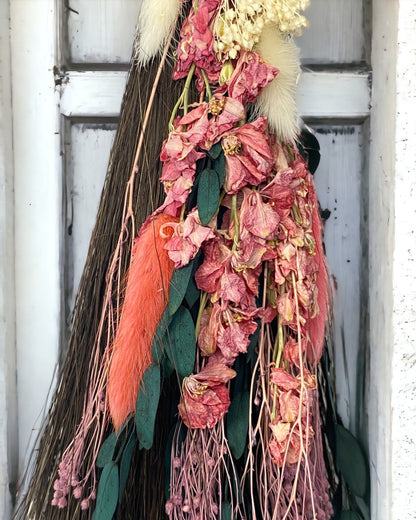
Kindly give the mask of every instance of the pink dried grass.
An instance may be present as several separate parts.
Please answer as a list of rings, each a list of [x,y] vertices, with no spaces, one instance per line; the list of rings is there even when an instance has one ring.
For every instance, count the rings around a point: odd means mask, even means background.
[[[231,504],[232,518],[245,518],[235,492],[237,474],[234,466],[225,432],[224,418],[211,429],[205,429],[187,430],[185,438],[181,443],[181,423],[177,426],[172,443],[171,456],[172,460],[170,474],[170,497],[166,504],[165,511],[171,520],[216,520],[221,518],[221,510],[224,500]],[[227,496],[223,496],[225,488],[228,492]]]
[[[302,337],[299,319],[299,304],[296,292],[295,274],[292,272],[292,280],[295,291],[295,302],[297,311],[299,363],[299,368],[289,367],[286,362],[287,369],[298,371],[301,383],[298,415],[296,420],[292,423],[283,462],[281,467],[274,461],[269,448],[272,435],[269,425],[274,413],[275,402],[273,396],[273,386],[270,380],[270,368],[273,364],[272,355],[274,348],[274,335],[270,324],[262,324],[258,345],[258,357],[251,383],[251,396],[258,408],[258,419],[252,423],[252,410],[250,410],[249,437],[247,462],[242,479],[242,486],[249,486],[252,499],[252,518],[266,520],[302,520],[311,519],[328,520],[333,513],[329,492],[329,487],[324,460],[318,397],[316,390],[312,396],[305,385],[303,374],[306,368],[316,377],[316,363],[309,365],[302,348]],[[299,455],[295,463],[288,463],[289,443],[292,435],[298,435],[300,442]],[[302,406],[306,403],[306,424],[302,424]],[[260,516],[255,508],[256,497],[258,497]]]

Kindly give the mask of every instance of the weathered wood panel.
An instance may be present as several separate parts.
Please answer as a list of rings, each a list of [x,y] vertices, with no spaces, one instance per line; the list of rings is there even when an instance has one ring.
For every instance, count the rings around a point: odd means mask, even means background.
[[[338,405],[338,410],[346,426],[355,430],[357,358],[359,350],[361,314],[367,310],[361,308],[361,295],[363,291],[361,276],[363,256],[361,238],[362,206],[362,194],[363,158],[362,153],[363,137],[362,126],[316,126],[316,135],[321,145],[321,163],[315,175],[315,181],[321,208],[330,210],[330,215],[325,224],[324,238],[330,273],[333,278],[335,290],[334,294],[335,364]]]
[[[330,72],[305,72],[301,75],[298,87],[297,99],[300,116],[305,118],[352,119],[362,119],[368,116],[370,108],[370,88],[367,74],[347,72],[340,73]],[[118,117],[121,101],[126,81],[126,73],[121,71],[85,71],[67,73],[61,100],[61,114],[70,117]]]
[[[95,222],[101,193],[107,168],[110,150],[113,142],[116,129],[116,125],[111,123],[105,124],[80,123],[71,125],[70,134],[70,141],[66,151],[67,157],[66,180],[66,257],[68,302],[67,308],[72,308],[75,300],[76,293],[82,273],[88,250],[91,235]]]
[[[68,38],[70,59],[72,63],[106,63],[126,64],[130,61],[132,43],[141,0],[71,0],[68,15]],[[310,24],[299,41],[303,62],[313,64],[354,63],[363,61],[364,53],[363,0],[312,0],[306,14]]]

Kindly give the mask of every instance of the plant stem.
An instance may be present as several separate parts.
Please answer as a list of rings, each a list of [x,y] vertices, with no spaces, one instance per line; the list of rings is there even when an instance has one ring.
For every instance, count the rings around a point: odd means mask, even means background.
[[[239,241],[239,222],[237,212],[237,194],[233,194],[232,198],[231,217],[234,222],[234,228],[235,226],[234,233],[232,251],[236,251]]]
[[[192,63],[192,64],[185,82],[183,93],[184,99],[183,98],[184,104],[184,114],[185,116],[188,112],[188,106],[189,94],[190,84],[195,71],[195,63]]]
[[[174,130],[173,123],[177,114],[178,110],[183,102],[183,109],[184,115],[187,114],[188,110],[189,91],[190,85],[193,75],[195,71],[195,63],[193,63],[188,73],[184,86],[184,88],[173,109],[169,122],[169,130],[170,132]]]
[[[195,334],[197,339],[198,337],[200,328],[200,324],[203,310],[204,310],[206,303],[208,294],[205,292],[203,292],[201,299],[197,317],[195,328]]]
[[[200,69],[200,71],[203,77],[205,84],[206,93],[209,101],[210,99],[211,101],[212,95],[211,89],[210,87],[208,78],[204,69]]]

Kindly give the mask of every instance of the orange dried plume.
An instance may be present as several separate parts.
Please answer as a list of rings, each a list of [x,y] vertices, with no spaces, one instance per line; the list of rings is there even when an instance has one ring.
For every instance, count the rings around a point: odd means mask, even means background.
[[[160,214],[146,220],[139,233],[133,247],[131,264],[129,270],[124,302],[120,321],[113,347],[113,354],[109,371],[107,395],[110,414],[116,431],[121,427],[130,414],[134,412],[141,379],[146,369],[152,361],[152,341],[163,312],[167,306],[169,297],[169,287],[174,267],[164,246],[173,233],[173,228],[167,224],[179,222],[177,218],[164,214]]]

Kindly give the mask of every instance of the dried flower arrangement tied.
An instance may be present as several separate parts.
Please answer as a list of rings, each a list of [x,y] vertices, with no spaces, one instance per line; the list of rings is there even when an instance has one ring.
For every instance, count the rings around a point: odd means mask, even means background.
[[[171,412],[164,419],[171,429],[166,446],[166,489],[165,514],[172,519],[330,519],[332,508],[323,452],[319,407],[317,369],[322,354],[328,307],[328,278],[322,243],[322,227],[312,176],[302,150],[297,143],[299,133],[295,94],[300,59],[293,38],[307,22],[302,13],[307,0],[196,0],[192,2],[144,0],[139,19],[135,58],[144,69],[157,58],[161,60],[147,108],[153,104],[161,71],[168,60],[176,25],[181,23],[172,78],[183,86],[172,112],[160,154],[165,201],[146,219],[133,243],[127,277],[121,276],[122,258],[135,226],[134,184],[139,172],[139,157],[145,153],[144,140],[149,112],[144,113],[134,163],[124,196],[122,228],[108,268],[100,325],[95,344],[107,343],[103,353],[98,347],[92,354],[83,415],[72,441],[63,454],[54,486],[53,506],[64,510],[70,497],[79,500],[79,511],[93,511],[95,520],[111,520],[122,502],[135,444],[147,451],[154,442],[156,415],[166,381],[176,383]],[[110,423],[115,430],[107,437]]]

